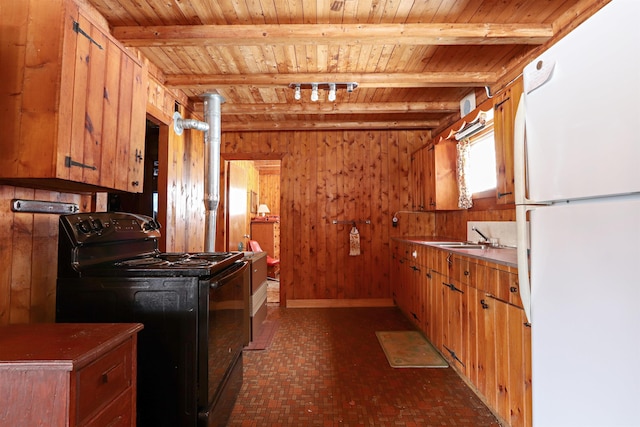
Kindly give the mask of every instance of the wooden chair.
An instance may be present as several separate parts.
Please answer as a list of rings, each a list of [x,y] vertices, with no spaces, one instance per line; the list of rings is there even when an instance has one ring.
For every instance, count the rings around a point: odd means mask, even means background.
[[[278,280],[277,276],[279,272],[279,268],[280,260],[272,257],[267,254],[266,258],[267,266],[267,277],[274,280]],[[254,252],[265,252],[261,248],[258,242],[254,240],[249,240],[249,246],[250,250]]]

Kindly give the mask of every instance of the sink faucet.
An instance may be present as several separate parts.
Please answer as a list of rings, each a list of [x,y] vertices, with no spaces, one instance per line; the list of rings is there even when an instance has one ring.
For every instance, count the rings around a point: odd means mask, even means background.
[[[472,227],[472,230],[479,234],[485,241],[485,242],[489,242],[489,238],[488,238],[479,230],[475,227]]]

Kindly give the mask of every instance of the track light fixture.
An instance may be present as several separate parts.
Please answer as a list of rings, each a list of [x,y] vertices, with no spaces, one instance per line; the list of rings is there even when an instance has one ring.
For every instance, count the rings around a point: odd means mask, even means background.
[[[328,102],[334,102],[336,99],[336,93],[338,89],[345,89],[347,93],[351,93],[359,84],[355,82],[311,82],[307,83],[290,83],[289,87],[294,89],[294,100],[301,100],[301,89],[311,89],[310,101],[315,102],[319,101],[319,90],[324,89],[328,91],[327,98]]]

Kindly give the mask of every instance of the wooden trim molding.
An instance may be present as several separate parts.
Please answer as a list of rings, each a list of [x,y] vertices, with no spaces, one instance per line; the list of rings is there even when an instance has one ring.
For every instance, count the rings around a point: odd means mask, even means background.
[[[374,299],[293,299],[295,300],[288,299],[286,302],[286,308],[343,308],[366,307],[392,307],[396,305],[391,298],[376,298]]]

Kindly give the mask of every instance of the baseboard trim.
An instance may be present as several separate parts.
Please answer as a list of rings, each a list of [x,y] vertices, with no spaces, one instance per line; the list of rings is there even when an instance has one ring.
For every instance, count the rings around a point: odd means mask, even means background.
[[[293,300],[289,299],[286,302],[286,308],[340,308],[363,307],[391,307],[395,306],[392,298],[380,298],[376,299],[297,299]]]

